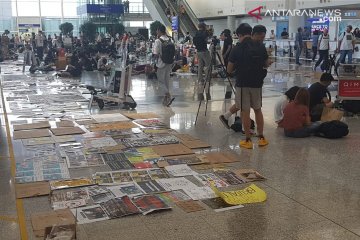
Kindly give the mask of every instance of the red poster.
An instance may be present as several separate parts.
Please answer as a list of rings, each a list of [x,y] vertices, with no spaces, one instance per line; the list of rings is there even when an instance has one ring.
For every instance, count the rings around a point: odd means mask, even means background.
[[[360,98],[360,80],[345,80],[341,79],[340,81],[339,79],[339,96],[342,97],[355,97]]]

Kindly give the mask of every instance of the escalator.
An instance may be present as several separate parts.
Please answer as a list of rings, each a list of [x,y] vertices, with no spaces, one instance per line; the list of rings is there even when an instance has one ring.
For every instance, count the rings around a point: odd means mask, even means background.
[[[180,31],[184,36],[188,31],[193,37],[197,30],[197,26],[199,22],[195,15],[186,1],[182,0],[181,1],[167,0],[144,0],[144,4],[145,3],[153,19],[161,19],[164,24],[171,27],[171,21],[167,17],[165,12],[168,7],[170,8],[171,12],[175,13],[175,15],[179,16],[179,25]],[[180,6],[183,5],[185,10],[183,14],[180,12]]]

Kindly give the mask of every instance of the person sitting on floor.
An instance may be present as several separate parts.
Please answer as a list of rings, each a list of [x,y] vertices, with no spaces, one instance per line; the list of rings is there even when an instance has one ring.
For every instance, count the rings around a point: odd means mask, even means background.
[[[310,109],[311,121],[314,122],[319,121],[321,118],[322,113],[325,106],[328,107],[333,107],[333,103],[331,101],[331,95],[327,88],[331,83],[334,79],[331,73],[323,73],[321,76],[320,81],[313,84],[309,87],[310,99]]]
[[[284,116],[281,124],[284,128],[284,133],[286,137],[301,138],[308,137],[316,131],[320,124],[319,122],[311,123],[309,111],[309,104],[310,100],[309,91],[304,88],[300,88],[297,93],[295,97],[294,101],[287,104],[284,110]]]
[[[74,53],[72,57],[71,58],[70,64],[66,66],[65,70],[57,74],[60,77],[80,77],[82,72],[82,67],[81,62],[78,56]]]
[[[298,86],[294,86],[287,90],[278,100],[275,105],[274,111],[274,115],[275,123],[277,123],[279,128],[280,126],[281,128],[281,124],[278,124],[282,121],[284,114],[284,112],[283,114],[285,108],[288,103],[294,100],[296,94],[300,88]]]

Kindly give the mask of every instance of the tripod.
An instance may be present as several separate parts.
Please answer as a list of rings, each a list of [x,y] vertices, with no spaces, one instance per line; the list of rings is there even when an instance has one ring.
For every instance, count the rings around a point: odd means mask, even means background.
[[[228,81],[233,93],[235,94],[235,90],[227,72],[226,68],[220,57],[219,53],[216,50],[216,46],[217,44],[213,42],[211,46],[212,51],[211,54],[211,58],[210,65],[207,70],[203,88],[202,92],[203,96],[207,88],[206,87],[208,83],[207,95],[210,95],[210,90],[212,75],[213,65],[214,61],[216,65],[216,57],[219,60],[221,69],[226,75],[226,78]],[[195,126],[197,123],[199,112],[204,98],[201,98],[199,104],[195,121]],[[208,100],[207,98],[205,105],[205,116],[206,116],[208,105]]]

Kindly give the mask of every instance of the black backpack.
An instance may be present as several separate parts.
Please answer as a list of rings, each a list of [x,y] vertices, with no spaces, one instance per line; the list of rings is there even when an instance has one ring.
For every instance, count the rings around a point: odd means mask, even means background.
[[[355,114],[360,113],[360,101],[358,100],[343,100],[342,102],[342,106],[345,111],[350,112]]]
[[[162,42],[161,48],[161,52],[160,56],[162,61],[166,64],[172,64],[174,63],[175,51],[175,47],[174,43],[173,43],[170,38],[168,41],[166,41],[160,38],[161,44]]]
[[[346,123],[336,120],[332,120],[334,121],[325,122],[320,125],[315,135],[321,137],[332,139],[341,138],[348,135],[349,131],[348,126]]]

